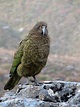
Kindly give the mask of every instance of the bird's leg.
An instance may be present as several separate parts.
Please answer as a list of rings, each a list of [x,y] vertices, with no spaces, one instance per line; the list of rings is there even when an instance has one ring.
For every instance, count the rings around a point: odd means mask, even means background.
[[[26,85],[29,85],[30,80],[28,79],[30,78],[26,77],[27,80]]]
[[[30,84],[29,85],[32,85],[33,84],[33,85],[36,85],[39,86],[41,84],[38,82],[35,76],[32,76],[33,77],[33,79],[32,78],[29,78],[27,77],[27,82],[26,85]],[[33,79],[35,79],[33,80]]]
[[[33,76],[35,84],[39,86],[40,85],[35,76]]]
[[[31,77],[27,77],[27,80],[26,85],[33,85],[35,83],[36,85],[35,79]],[[37,81],[37,80],[36,79],[36,81]]]

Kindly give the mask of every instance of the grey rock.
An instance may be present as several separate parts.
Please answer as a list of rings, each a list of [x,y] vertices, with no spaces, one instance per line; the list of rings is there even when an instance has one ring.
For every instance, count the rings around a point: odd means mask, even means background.
[[[69,102],[70,106],[73,104],[78,107],[80,107],[80,92],[78,93],[72,98],[71,98]]]
[[[24,97],[31,98],[35,98],[39,96],[39,93],[42,88],[42,86],[38,86],[30,85],[26,85],[26,88],[21,88],[20,92],[16,94],[21,96]]]
[[[38,86],[32,85],[27,85],[25,84],[21,86],[19,86],[18,90],[15,92],[10,91],[5,93],[3,97],[0,98],[0,107],[80,107],[80,83],[74,82],[57,81],[56,81],[52,82],[45,82],[42,84]]]
[[[42,89],[44,90],[40,91],[39,95],[39,99],[45,101],[52,102],[56,103],[57,101],[56,102],[56,97],[54,96],[50,96],[48,92],[49,91]]]

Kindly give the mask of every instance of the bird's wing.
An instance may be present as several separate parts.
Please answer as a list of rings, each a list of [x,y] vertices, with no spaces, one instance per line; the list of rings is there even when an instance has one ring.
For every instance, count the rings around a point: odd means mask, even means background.
[[[12,65],[10,72],[10,76],[13,75],[14,72],[16,72],[16,70],[19,64],[21,63],[21,59],[23,55],[23,49],[25,41],[26,40],[22,40],[19,44],[19,48],[18,49],[14,55],[14,57]]]

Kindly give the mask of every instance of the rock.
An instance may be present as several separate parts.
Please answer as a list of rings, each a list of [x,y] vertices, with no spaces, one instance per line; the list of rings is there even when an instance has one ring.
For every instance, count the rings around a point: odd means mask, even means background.
[[[52,102],[56,103],[57,101],[56,102],[56,97],[54,96],[50,96],[47,90],[43,90],[41,91],[40,91],[39,95],[39,99],[45,101]]]
[[[17,95],[20,96],[30,98],[35,98],[39,97],[39,93],[42,88],[42,86],[38,86],[30,85],[26,85],[26,88],[20,88],[20,92],[18,91]]]
[[[5,93],[3,97],[0,98],[0,107],[80,107],[80,83],[74,82],[57,81],[56,81],[52,82],[45,82],[42,84],[38,86],[32,85],[27,85],[25,84],[21,86],[19,86],[18,91],[17,89],[16,93],[11,91]]]
[[[70,107],[73,103],[74,106],[79,107],[80,107],[80,93],[79,93],[76,95],[72,98],[71,97],[71,101],[69,103]]]

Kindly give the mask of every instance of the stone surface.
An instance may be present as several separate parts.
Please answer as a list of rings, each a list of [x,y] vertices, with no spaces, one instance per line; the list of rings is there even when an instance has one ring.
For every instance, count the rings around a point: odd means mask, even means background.
[[[40,86],[31,85],[27,85],[25,84],[21,86],[20,85],[18,89],[15,94],[15,92],[10,92],[10,91],[5,93],[3,97],[0,98],[0,107],[80,107],[80,83],[74,82],[57,81],[56,81],[52,82],[45,82],[39,85]]]

